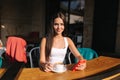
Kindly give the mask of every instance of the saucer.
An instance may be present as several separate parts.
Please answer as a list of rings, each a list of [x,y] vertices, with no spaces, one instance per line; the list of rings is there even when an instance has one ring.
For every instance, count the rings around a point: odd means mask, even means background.
[[[60,71],[54,69],[51,71],[58,73],[62,73],[66,71],[67,69],[65,67],[64,69]]]

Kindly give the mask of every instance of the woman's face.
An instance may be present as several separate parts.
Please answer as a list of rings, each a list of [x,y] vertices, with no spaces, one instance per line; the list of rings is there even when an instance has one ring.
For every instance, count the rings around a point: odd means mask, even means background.
[[[55,18],[54,21],[54,29],[57,35],[58,34],[59,35],[60,33],[61,35],[64,30],[64,23],[62,19],[58,17],[59,18]]]

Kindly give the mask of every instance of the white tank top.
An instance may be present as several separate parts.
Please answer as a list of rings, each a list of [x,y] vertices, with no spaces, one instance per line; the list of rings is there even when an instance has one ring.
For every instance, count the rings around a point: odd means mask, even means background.
[[[68,44],[67,38],[65,36],[64,38],[65,44],[65,48],[61,49],[57,48],[52,48],[51,53],[49,58],[49,62],[54,64],[55,63],[63,63],[65,56],[67,52]]]

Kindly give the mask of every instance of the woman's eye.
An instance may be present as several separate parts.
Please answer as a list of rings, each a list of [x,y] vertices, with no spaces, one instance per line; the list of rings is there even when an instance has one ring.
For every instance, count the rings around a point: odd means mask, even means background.
[[[58,23],[54,23],[54,25],[60,25]]]
[[[63,26],[65,24],[62,23],[59,25]]]
[[[62,23],[58,24],[60,23],[54,23],[55,26],[59,25],[60,26],[64,26],[64,24]]]

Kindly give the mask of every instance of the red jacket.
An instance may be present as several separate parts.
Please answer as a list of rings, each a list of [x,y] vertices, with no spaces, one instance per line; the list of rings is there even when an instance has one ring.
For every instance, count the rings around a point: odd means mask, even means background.
[[[24,39],[17,37],[8,37],[6,48],[6,54],[16,60],[20,62],[22,62],[27,63],[26,52],[26,41]]]

